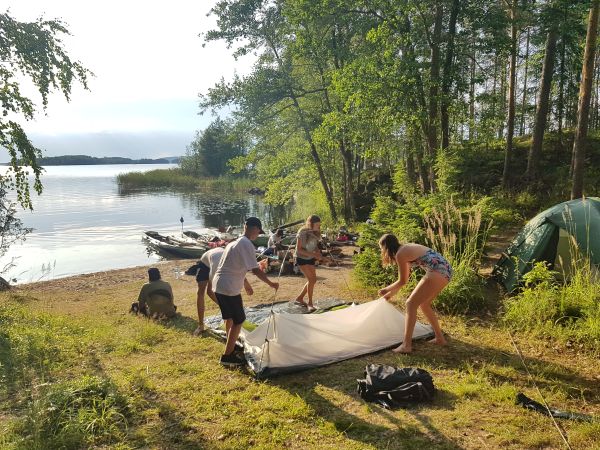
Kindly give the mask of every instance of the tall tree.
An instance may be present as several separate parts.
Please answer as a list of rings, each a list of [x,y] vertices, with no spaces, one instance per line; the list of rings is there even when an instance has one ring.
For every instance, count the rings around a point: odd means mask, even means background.
[[[216,177],[224,175],[229,172],[228,162],[231,160],[244,154],[244,148],[238,136],[231,125],[218,118],[204,130],[197,133],[195,138],[188,148],[187,154],[182,160],[180,165],[184,173],[189,175],[198,177],[205,176]]]
[[[505,157],[502,179],[502,186],[505,190],[508,186],[508,179],[511,166],[513,147],[513,141],[515,122],[516,79],[517,43],[517,0],[512,0],[510,7],[511,27],[510,31],[511,35],[510,61],[509,74],[508,105],[507,131]]]
[[[529,182],[535,182],[538,174],[540,160],[550,101],[550,94],[556,50],[556,45],[558,34],[556,27],[552,24],[547,34],[544,59],[537,103],[532,142],[528,155],[528,160],[526,172],[526,177]]]
[[[273,111],[281,111],[290,109],[294,112],[298,129],[306,139],[308,154],[315,166],[332,218],[337,221],[337,214],[330,182],[325,172],[319,151],[313,137],[315,122],[302,103],[302,98],[314,92],[310,87],[303,86],[303,79],[294,76],[296,69],[290,47],[289,24],[284,16],[281,3],[264,0],[249,2],[241,0],[222,0],[210,11],[217,16],[219,28],[208,32],[205,37],[207,41],[224,40],[230,45],[240,45],[237,54],[245,54],[249,52],[259,52],[260,57],[253,74],[243,79],[238,79],[232,86],[224,83],[209,92],[201,103],[201,108],[220,107],[232,104],[239,106],[239,112],[251,123],[259,123],[273,116]]]
[[[575,136],[573,147],[573,174],[571,195],[571,199],[579,198],[583,196],[583,183],[585,164],[585,146],[587,138],[591,92],[594,73],[594,64],[598,24],[598,20],[600,9],[600,0],[592,0],[588,18],[588,24],[584,56],[581,75],[581,79]]]
[[[453,81],[453,66],[455,42],[456,28],[460,5],[460,0],[453,0],[452,3],[448,27],[447,40],[447,45],[443,70],[442,89],[442,97],[440,109],[442,136],[442,149],[447,149],[450,142],[450,124],[449,111],[452,81]]]

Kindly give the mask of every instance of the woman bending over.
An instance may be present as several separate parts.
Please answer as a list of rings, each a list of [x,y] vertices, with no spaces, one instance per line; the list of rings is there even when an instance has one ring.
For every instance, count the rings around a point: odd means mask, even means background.
[[[400,244],[396,236],[392,234],[385,234],[380,238],[379,243],[381,253],[382,265],[396,264],[398,268],[398,280],[379,291],[379,295],[383,296],[386,300],[390,300],[408,280],[411,268],[416,266],[425,269],[425,274],[406,300],[406,314],[404,340],[402,344],[392,351],[400,353],[410,353],[412,349],[412,337],[417,318],[417,309],[420,307],[433,329],[435,336],[430,342],[440,345],[447,345],[436,315],[431,306],[434,299],[448,284],[452,276],[452,270],[446,259],[441,255],[428,247],[414,243]]]

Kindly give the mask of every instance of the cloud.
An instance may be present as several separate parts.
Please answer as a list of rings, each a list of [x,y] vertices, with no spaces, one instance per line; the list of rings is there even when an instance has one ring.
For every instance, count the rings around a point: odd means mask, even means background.
[[[159,2],[106,0],[102,2],[74,2],[70,0],[7,0],[11,15],[18,20],[32,20],[43,15],[46,19],[59,18],[65,22],[72,35],[64,37],[63,42],[70,56],[94,72],[95,76],[89,80],[90,92],[78,87],[74,89],[69,104],[59,95],[51,95],[49,107],[45,114],[39,114],[35,121],[25,124],[26,131],[46,135],[133,131],[137,133],[145,131],[192,132],[209,124],[210,119],[198,118],[198,93],[204,93],[223,77],[229,80],[236,71],[243,74],[250,69],[254,57],[250,56],[238,61],[234,60],[224,43],[212,42],[203,47],[203,39],[197,35],[215,27],[215,18],[205,16],[217,0]]]

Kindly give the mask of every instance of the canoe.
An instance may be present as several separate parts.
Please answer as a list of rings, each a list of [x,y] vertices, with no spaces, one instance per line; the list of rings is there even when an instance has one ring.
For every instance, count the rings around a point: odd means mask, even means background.
[[[181,238],[173,236],[166,236],[154,231],[145,231],[143,236],[149,244],[157,249],[182,258],[199,258],[209,249],[208,245],[185,237]]]

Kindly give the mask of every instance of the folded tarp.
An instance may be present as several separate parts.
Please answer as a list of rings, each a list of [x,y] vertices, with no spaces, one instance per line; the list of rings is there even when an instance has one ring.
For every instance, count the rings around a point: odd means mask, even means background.
[[[241,338],[244,344],[244,353],[251,368],[260,378],[317,367],[371,353],[400,344],[403,340],[405,318],[404,314],[384,299],[377,300],[319,314],[301,314],[273,313],[253,331],[242,330]],[[417,322],[412,339],[420,339],[433,336],[431,327]]]

